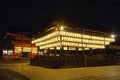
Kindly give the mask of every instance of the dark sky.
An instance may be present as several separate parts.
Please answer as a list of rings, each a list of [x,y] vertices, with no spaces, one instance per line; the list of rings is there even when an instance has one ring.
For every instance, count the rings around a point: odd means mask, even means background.
[[[1,31],[20,32],[31,32],[35,33],[42,30],[46,27],[48,26],[54,21],[63,19],[65,21],[69,24],[75,25],[76,26],[81,27],[81,26],[85,28],[92,29],[100,31],[104,31],[115,32],[119,33],[120,31],[120,0],[81,0],[22,0],[9,0],[8,3],[8,25],[2,28]]]

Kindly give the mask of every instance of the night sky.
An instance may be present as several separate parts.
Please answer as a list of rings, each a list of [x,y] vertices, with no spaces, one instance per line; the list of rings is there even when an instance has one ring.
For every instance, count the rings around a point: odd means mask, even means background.
[[[3,27],[1,30],[2,31],[7,32],[5,31],[12,32],[27,32],[36,33],[41,31],[45,28],[49,26],[52,22],[62,20],[68,24],[73,25],[77,27],[81,27],[85,28],[90,29],[107,32],[113,32],[119,34],[120,34],[120,0],[81,0],[22,0],[24,1],[18,0],[9,0],[8,3],[8,25]]]

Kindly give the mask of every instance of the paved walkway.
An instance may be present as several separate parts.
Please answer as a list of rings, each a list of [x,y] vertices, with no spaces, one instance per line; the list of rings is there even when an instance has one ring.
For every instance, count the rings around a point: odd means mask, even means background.
[[[17,63],[15,64],[2,64],[2,66],[0,66],[1,67],[8,68],[17,72],[31,79],[32,80],[120,80],[120,65],[112,66],[108,66],[94,67],[90,67],[74,68],[67,68],[55,69],[45,68],[36,66],[32,66],[28,64],[30,63]]]
[[[8,68],[0,68],[0,80],[31,80],[23,75],[21,75],[21,74],[14,71]]]

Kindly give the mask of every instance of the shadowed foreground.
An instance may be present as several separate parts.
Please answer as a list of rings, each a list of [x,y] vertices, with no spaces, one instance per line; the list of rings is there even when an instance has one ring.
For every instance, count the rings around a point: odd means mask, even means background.
[[[0,80],[31,80],[22,75],[10,69],[6,68],[0,68]]]

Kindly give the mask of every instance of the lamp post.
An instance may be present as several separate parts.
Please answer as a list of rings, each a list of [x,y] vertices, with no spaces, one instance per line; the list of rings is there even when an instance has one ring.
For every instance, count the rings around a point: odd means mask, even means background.
[[[83,45],[84,45],[83,39],[84,29],[82,27],[82,31],[81,38],[83,51],[84,63],[85,67],[87,67],[87,55],[85,53],[85,49]]]

